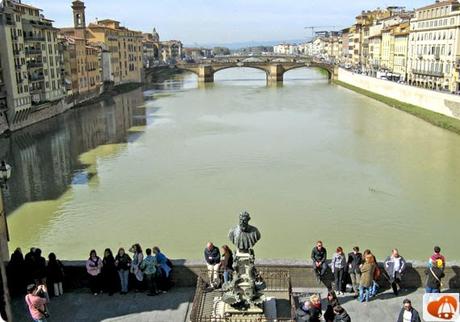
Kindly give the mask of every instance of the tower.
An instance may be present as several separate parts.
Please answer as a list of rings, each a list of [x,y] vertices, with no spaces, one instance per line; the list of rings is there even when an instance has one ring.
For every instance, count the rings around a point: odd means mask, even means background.
[[[159,42],[160,40],[160,38],[158,32],[157,33],[156,28],[154,28],[153,31],[152,35],[153,37],[153,41],[155,42]]]
[[[74,19],[75,37],[85,38],[86,21],[85,20],[85,8],[84,2],[79,0],[76,0],[72,2],[72,7]]]

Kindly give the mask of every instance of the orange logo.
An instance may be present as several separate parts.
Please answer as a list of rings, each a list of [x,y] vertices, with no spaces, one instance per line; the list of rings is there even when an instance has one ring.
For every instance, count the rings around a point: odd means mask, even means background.
[[[429,314],[436,318],[448,321],[451,321],[454,317],[457,311],[458,307],[458,301],[456,297],[448,295],[443,295],[436,300],[430,301],[427,306],[427,310]]]

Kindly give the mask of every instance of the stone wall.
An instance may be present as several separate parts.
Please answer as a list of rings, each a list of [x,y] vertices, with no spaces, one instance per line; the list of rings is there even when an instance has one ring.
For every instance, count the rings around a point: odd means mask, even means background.
[[[59,101],[54,102],[50,102],[37,107],[32,107],[32,109],[25,115],[21,121],[10,123],[9,128],[6,126],[2,126],[2,122],[0,119],[0,135],[4,132],[9,129],[10,131],[16,131],[34,124],[56,116],[61,114],[67,111],[76,106],[83,104],[88,101],[97,97],[101,94],[99,90],[95,90],[84,94],[74,95],[68,96],[63,99]]]
[[[345,69],[339,68],[337,80],[363,89],[381,95],[406,103],[418,106],[454,118],[460,119],[460,95],[456,95],[448,93],[430,90],[402,84],[353,73]]]
[[[317,282],[310,263],[299,261],[289,261],[285,260],[273,261],[261,260],[256,262],[257,268],[261,269],[280,270],[288,270],[290,274],[293,287],[319,287]],[[173,278],[176,286],[183,287],[195,287],[198,275],[205,269],[205,265],[201,261],[173,260],[174,269]],[[67,280],[66,283],[66,288],[76,289],[75,288],[87,287],[88,283],[85,262],[81,261],[64,261]],[[417,288],[424,287],[426,276],[424,271],[426,267],[423,263],[409,263],[402,283],[402,287],[407,288]],[[449,289],[456,290],[460,289],[460,266],[447,266],[445,272],[446,276],[443,280],[444,288]],[[381,277],[379,284],[384,288],[388,288],[389,284],[385,277]],[[332,274],[329,269],[324,286],[329,286],[332,279]]]

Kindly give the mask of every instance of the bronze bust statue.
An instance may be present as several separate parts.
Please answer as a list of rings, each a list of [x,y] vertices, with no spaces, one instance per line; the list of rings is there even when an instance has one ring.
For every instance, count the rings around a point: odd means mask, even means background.
[[[247,252],[254,247],[255,244],[260,240],[261,236],[260,232],[256,227],[249,225],[250,217],[249,212],[243,211],[245,212],[240,213],[239,220],[239,225],[230,230],[229,235],[230,240],[236,247],[240,252]]]

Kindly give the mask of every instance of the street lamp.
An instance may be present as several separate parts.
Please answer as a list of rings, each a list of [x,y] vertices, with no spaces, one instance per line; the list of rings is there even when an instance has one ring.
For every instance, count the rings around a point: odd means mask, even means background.
[[[8,250],[9,232],[7,223],[3,192],[8,190],[7,182],[11,175],[11,166],[4,161],[0,161],[0,216],[3,216],[4,223],[2,228],[0,231],[0,270],[3,289],[3,299],[5,312],[7,316],[6,317],[9,322],[12,317],[9,291],[7,283],[7,276],[5,267],[4,263],[8,260],[8,256],[9,254]]]

